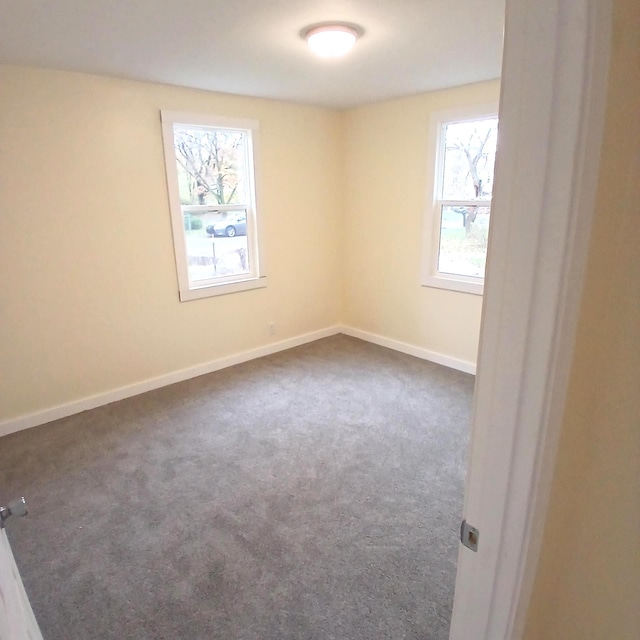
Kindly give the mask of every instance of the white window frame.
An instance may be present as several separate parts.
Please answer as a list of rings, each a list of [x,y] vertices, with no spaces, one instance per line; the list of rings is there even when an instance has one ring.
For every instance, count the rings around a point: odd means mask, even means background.
[[[498,117],[498,102],[480,105],[452,108],[432,113],[430,117],[427,171],[427,189],[428,193],[423,228],[423,254],[421,276],[421,286],[433,287],[480,295],[484,292],[484,277],[477,277],[446,273],[438,270],[438,259],[441,229],[441,211],[443,206],[491,206],[491,199],[456,200],[442,198],[442,190],[445,144],[444,136],[445,134],[444,125],[451,123],[477,120]]]
[[[198,114],[161,110],[161,116],[167,183],[180,302],[265,287],[267,283],[260,218],[257,214],[256,199],[256,164],[255,159],[258,140],[259,123],[254,120],[230,118],[205,114]],[[238,205],[181,205],[180,198],[174,138],[174,125],[237,130],[245,133],[247,141],[246,175],[248,179],[246,204]],[[226,212],[246,210],[247,220],[247,247],[249,267],[249,273],[213,278],[190,284],[188,269],[188,263],[184,225],[184,209],[191,211],[222,211]]]

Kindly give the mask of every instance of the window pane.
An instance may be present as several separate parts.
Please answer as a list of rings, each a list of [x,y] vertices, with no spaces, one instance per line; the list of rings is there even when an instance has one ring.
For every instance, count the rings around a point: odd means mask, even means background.
[[[491,198],[497,138],[498,118],[489,118],[474,121],[449,123],[444,126],[444,141],[445,145],[443,169],[442,199],[458,199]]]
[[[248,274],[250,270],[247,237],[247,217],[246,210],[222,213],[213,211],[201,213],[184,213],[186,249],[187,253],[189,281],[196,284],[200,281],[236,275]]]
[[[241,131],[179,125],[174,125],[174,141],[176,154],[180,200],[182,205],[235,204],[243,204],[247,202],[247,191],[246,168],[247,146],[246,133]]]
[[[480,277],[484,277],[489,226],[490,207],[468,206],[464,207],[456,206],[442,206],[441,211],[441,223],[438,260],[438,271],[447,274]]]

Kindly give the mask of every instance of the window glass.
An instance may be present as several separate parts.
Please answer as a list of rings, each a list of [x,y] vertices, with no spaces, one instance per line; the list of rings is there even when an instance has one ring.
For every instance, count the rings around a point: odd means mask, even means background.
[[[490,207],[486,206],[442,206],[437,268],[439,272],[453,275],[457,274],[472,277],[484,277],[489,227]]]
[[[225,130],[213,128],[193,127],[182,125],[174,125],[174,138],[181,205],[203,205],[243,203],[247,200],[246,185],[246,133],[241,131]]]
[[[247,237],[247,211],[244,209],[221,212],[213,208],[212,210],[184,213],[186,246],[188,263],[189,281],[195,283],[222,277],[246,274],[250,273]]]
[[[489,118],[480,120],[448,123],[444,125],[444,155],[441,199],[460,199],[491,198],[497,138],[497,118]]]

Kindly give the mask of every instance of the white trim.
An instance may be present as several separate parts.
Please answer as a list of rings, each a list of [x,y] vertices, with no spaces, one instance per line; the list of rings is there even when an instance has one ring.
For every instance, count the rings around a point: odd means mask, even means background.
[[[190,213],[222,212],[235,211],[245,211],[248,205],[244,204],[229,204],[225,205],[221,204],[211,204],[207,205],[182,205],[182,211]]]
[[[0,640],[44,640],[29,600],[12,551],[4,524],[0,522]]]
[[[340,333],[342,329],[338,326],[332,326],[252,349],[205,363],[166,374],[60,405],[41,411],[0,422],[0,437],[111,403],[179,382],[210,373],[238,364],[262,357]]]
[[[40,411],[0,422],[0,437],[62,418],[179,382],[298,346],[341,333],[445,366],[475,375],[475,364],[409,344],[343,325],[335,325],[316,331],[307,333],[219,359],[152,378]]]
[[[475,207],[481,207],[490,208],[493,200],[484,198],[482,199],[469,199],[465,200],[461,199],[457,199],[436,198],[435,201],[437,207],[452,207],[456,206]]]
[[[568,380],[597,182],[607,80],[612,0],[507,0],[504,61],[501,87],[500,144],[497,161],[476,392],[476,398],[464,517],[480,531],[478,553],[460,547],[450,640],[518,640],[522,637],[539,555]]]
[[[484,287],[484,278],[475,278],[468,276],[462,276],[441,272],[436,275],[423,275],[421,285],[427,287],[437,288],[482,296]]]
[[[476,374],[476,367],[475,363],[436,352],[407,343],[344,325],[339,328],[341,333],[375,344],[426,360],[467,373]]]
[[[249,278],[245,280],[239,280],[237,275],[235,280],[230,282],[221,282],[199,287],[194,287],[186,291],[179,291],[179,298],[181,302],[211,297],[214,295],[223,295],[237,292],[266,287],[267,285],[267,277]]]
[[[161,110],[161,121],[164,123],[186,125],[195,128],[205,128],[216,127],[234,129],[241,131],[249,130],[258,131],[260,127],[258,120],[252,119],[247,119],[192,112],[181,112],[166,110]]]

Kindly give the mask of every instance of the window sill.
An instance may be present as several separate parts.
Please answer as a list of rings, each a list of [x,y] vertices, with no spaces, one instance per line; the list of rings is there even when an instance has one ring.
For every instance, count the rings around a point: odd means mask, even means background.
[[[422,279],[421,286],[430,287],[450,290],[454,291],[482,296],[484,287],[484,279],[478,279],[474,278],[464,279],[453,276],[440,275],[436,276],[429,276]]]
[[[180,301],[182,302],[228,294],[265,287],[267,286],[267,277],[259,277],[240,281],[203,286],[203,287],[184,290],[180,290]]]

